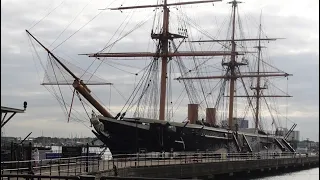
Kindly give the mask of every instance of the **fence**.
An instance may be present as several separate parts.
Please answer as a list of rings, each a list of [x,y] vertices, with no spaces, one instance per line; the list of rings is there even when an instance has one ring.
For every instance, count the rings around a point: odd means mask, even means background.
[[[138,167],[153,166],[172,165],[196,163],[205,163],[225,161],[243,161],[264,159],[287,158],[302,158],[307,156],[295,153],[277,153],[279,154],[271,153],[228,153],[230,154],[223,153],[219,154],[215,153],[201,153],[182,152],[178,153],[165,153],[167,154],[159,153],[133,154],[119,155],[113,155],[105,160],[98,156],[83,156],[70,158],[48,159],[37,161],[19,161],[1,162],[1,175],[23,175],[27,174],[38,175],[61,176],[75,176],[102,171],[106,171],[110,170],[115,171],[120,168],[124,168],[128,167],[133,168]]]
[[[12,175],[8,174],[10,175],[3,175],[8,179],[6,180],[10,180],[11,178],[15,179],[22,178],[28,180],[38,179],[38,180],[43,178],[53,180],[57,179],[58,180],[95,180],[95,176],[58,176],[40,175]],[[104,176],[99,178],[101,179],[99,180],[122,180],[126,179],[135,180],[182,180],[182,179],[172,178],[161,178],[135,177],[122,177],[108,176]],[[184,180],[189,180],[187,179],[183,179]]]

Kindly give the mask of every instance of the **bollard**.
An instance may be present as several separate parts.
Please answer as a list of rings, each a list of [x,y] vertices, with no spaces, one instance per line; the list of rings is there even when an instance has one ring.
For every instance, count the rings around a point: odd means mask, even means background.
[[[58,170],[58,175],[60,176],[61,175],[61,171],[60,167],[61,163],[61,159],[58,159],[58,168],[57,166]]]
[[[40,163],[40,167],[39,172],[40,170],[40,176],[42,173],[43,160],[41,158]]]
[[[145,166],[147,166],[147,154],[145,152]]]
[[[74,175],[78,174],[77,173],[78,159],[78,157],[75,158],[76,163],[75,161]],[[80,170],[80,172],[81,172],[81,171]]]
[[[49,168],[50,172],[50,177],[52,174],[52,159],[50,159],[50,164]]]
[[[114,175],[114,176],[118,176],[117,166],[115,165],[113,165]]]
[[[86,146],[86,168],[85,166],[86,170],[84,171],[89,172],[89,143],[87,143]]]
[[[82,155],[80,158],[80,171],[79,171],[81,174],[82,170],[82,164],[83,160],[82,159]]]
[[[69,176],[70,166],[70,157],[68,158],[67,167],[67,176]]]

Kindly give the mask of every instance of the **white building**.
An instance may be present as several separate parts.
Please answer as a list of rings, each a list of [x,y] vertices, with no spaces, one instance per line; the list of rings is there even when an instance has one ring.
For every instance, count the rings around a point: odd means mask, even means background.
[[[238,124],[238,128],[241,129],[245,129],[249,128],[249,125],[248,120],[243,119],[245,118],[233,118],[233,122],[234,124]],[[228,126],[228,122],[227,120],[223,120],[222,122],[221,120],[222,127],[226,127]]]
[[[300,141],[300,131],[292,131],[288,137],[287,138],[288,141],[292,141],[292,140],[296,141]],[[282,128],[284,129],[279,132],[279,134],[280,132],[283,136],[287,134],[288,130],[287,128]]]
[[[300,131],[292,131],[288,137],[287,140],[289,141],[293,140],[298,141],[300,140]]]

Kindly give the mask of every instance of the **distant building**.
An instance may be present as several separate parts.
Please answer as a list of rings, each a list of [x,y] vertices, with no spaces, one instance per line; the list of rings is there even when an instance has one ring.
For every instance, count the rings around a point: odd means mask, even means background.
[[[5,146],[6,146],[10,147],[11,142],[18,142],[19,139],[15,137],[9,137],[3,136],[5,137],[1,137],[1,148]]]
[[[279,128],[275,130],[270,131],[272,130],[270,130],[266,131],[270,134],[276,135],[279,136],[285,136],[288,131],[288,129],[286,128]],[[291,140],[293,139],[289,139],[287,140]],[[291,135],[292,137],[292,134]]]
[[[319,142],[316,142],[307,140],[303,140],[303,141],[298,142],[298,147],[301,148],[306,148],[311,150],[315,150],[318,151],[319,149]]]
[[[297,153],[307,153],[308,152],[308,148],[306,147],[297,147],[296,150]]]
[[[310,147],[313,148],[319,147],[319,142],[317,142],[311,141],[310,143]]]
[[[288,137],[287,138],[288,141],[300,141],[300,131],[292,131]],[[284,136],[288,133],[288,129],[287,128],[283,128],[283,129],[278,131],[278,135],[280,135]]]
[[[300,131],[292,131],[288,137],[287,140],[292,141],[292,140],[297,141],[301,140],[300,139]]]
[[[300,141],[300,131],[292,131],[288,137],[287,138],[288,141]],[[266,131],[270,134],[277,134],[279,136],[285,136],[287,134],[288,130],[287,128],[281,128],[283,129],[278,129],[277,132],[273,131]]]
[[[248,120],[246,120],[243,118],[233,118],[233,124],[238,124],[238,128],[241,129],[245,129],[249,128],[249,124]],[[222,127],[228,127],[228,122],[227,120],[223,120],[222,122],[221,120]]]

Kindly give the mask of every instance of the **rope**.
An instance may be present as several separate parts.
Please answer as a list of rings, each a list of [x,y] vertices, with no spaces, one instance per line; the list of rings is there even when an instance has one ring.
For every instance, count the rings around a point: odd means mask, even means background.
[[[74,100],[75,91],[77,90],[74,89],[72,97],[71,104],[68,116],[68,123],[70,118],[73,102]]]
[[[286,97],[286,127],[287,129],[287,125],[288,113],[288,97]],[[288,76],[287,79],[286,88],[286,92],[288,95]]]
[[[54,48],[53,47],[52,51],[59,47],[60,46],[68,40],[82,29],[96,18],[102,13],[105,11],[101,11],[90,20],[76,31],[63,41]],[[115,0],[111,2],[106,8],[107,8],[117,0]]]
[[[49,47],[50,47],[57,41],[60,36],[61,38],[61,36],[70,26],[78,17],[89,4],[90,2],[90,0],[89,1],[83,8],[76,16],[66,27],[58,36],[50,45]]]
[[[60,98],[53,87],[51,91],[48,87],[44,86],[57,100],[61,107],[63,111],[64,112],[66,113],[63,108],[64,107],[68,106],[72,108],[72,107],[65,103],[62,94]],[[42,62],[40,57],[32,41],[30,36],[28,36],[30,41],[31,46],[33,47],[34,51],[35,52],[37,56],[39,61],[40,61],[40,64],[45,71],[45,77],[47,77],[48,81],[51,82],[50,78],[47,71],[44,69],[46,69]],[[81,123],[86,126],[86,127],[90,129],[86,124],[84,124],[85,121],[78,118],[79,117],[72,118],[74,117],[70,117],[70,119],[75,120]],[[73,109],[73,111],[77,113],[81,116],[82,116],[77,110]],[[48,58],[50,60],[51,64],[51,66],[53,65],[51,59],[49,55]],[[60,70],[61,72],[61,69]]]
[[[30,30],[38,24],[44,19],[47,17],[53,12],[66,1],[64,0],[62,2],[51,11],[42,18],[36,23],[28,29]]]
[[[80,95],[78,91],[76,91],[76,93],[85,111],[89,119],[90,119],[90,117],[83,103]]]
[[[66,109],[65,109],[67,113],[67,109],[65,101],[63,97],[61,89],[59,83],[58,84],[58,88],[63,101],[63,105],[64,104]],[[58,81],[56,75],[52,62],[52,60],[49,55],[49,60],[51,65],[53,69],[54,74],[56,81]]]

